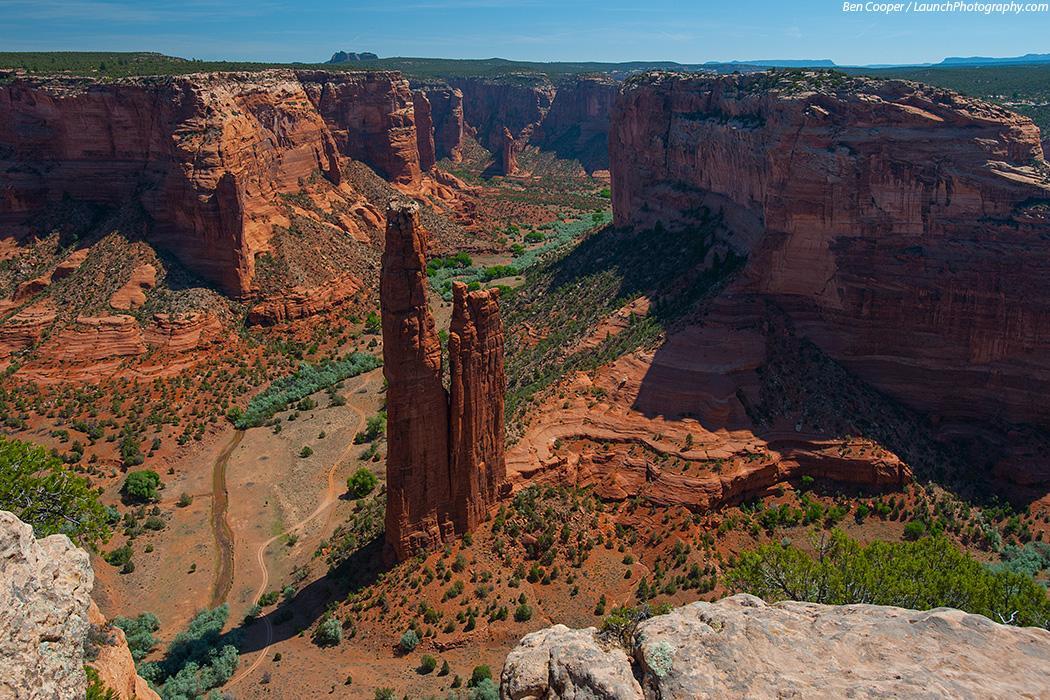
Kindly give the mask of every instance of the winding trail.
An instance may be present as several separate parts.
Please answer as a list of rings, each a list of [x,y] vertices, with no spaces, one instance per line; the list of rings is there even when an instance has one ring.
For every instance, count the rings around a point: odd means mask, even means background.
[[[306,517],[291,525],[287,529],[263,542],[256,550],[256,561],[261,574],[259,586],[254,595],[254,600],[258,600],[267,590],[269,583],[269,574],[265,559],[267,549],[275,542],[286,536],[297,532],[330,509],[338,500],[342,490],[341,485],[335,480],[335,472],[353,450],[361,447],[350,442],[327,471],[327,486],[322,498],[316,508]],[[224,689],[231,688],[258,669],[268,658],[267,652],[273,642],[273,626],[267,615],[260,618],[265,627],[265,644],[258,649],[258,655],[252,664],[239,672],[225,684]],[[348,408],[354,413],[357,419],[357,426],[352,432],[364,430],[366,420],[362,410],[347,403]],[[361,387],[369,385],[371,380],[365,377]]]
[[[236,430],[230,441],[224,448],[214,463],[212,477],[212,489],[211,526],[216,548],[218,562],[213,582],[209,608],[215,608],[225,602],[233,583],[234,567],[234,535],[227,516],[228,508],[228,493],[226,483],[226,470],[230,457],[245,435],[245,430]]]

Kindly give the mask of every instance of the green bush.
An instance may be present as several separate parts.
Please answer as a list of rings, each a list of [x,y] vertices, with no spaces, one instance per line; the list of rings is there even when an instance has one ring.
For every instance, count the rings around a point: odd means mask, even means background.
[[[11,511],[24,522],[32,526],[37,537],[43,537],[53,534],[64,534],[85,545],[107,540],[110,534],[108,513],[86,480],[67,470],[59,459],[43,448],[29,443],[0,437],[0,509]]]
[[[375,415],[368,418],[365,431],[357,433],[354,438],[354,444],[361,444],[373,441],[385,434],[387,416],[386,411],[380,411]]]
[[[469,696],[469,700],[499,700],[499,689],[491,678],[485,678],[479,682],[476,686],[471,689]]]
[[[425,675],[434,671],[437,666],[437,661],[435,657],[426,653],[421,658],[420,664],[418,668],[419,673]]]
[[[190,622],[187,629],[175,636],[161,661],[144,663],[139,668],[139,674],[157,688],[162,700],[193,700],[207,695],[210,690],[226,683],[237,669],[238,655],[236,645],[225,642],[222,631],[229,614],[229,608],[225,604],[214,609],[200,612]]]
[[[522,603],[515,609],[514,618],[516,622],[525,622],[531,619],[533,612],[531,608],[528,604]]]
[[[156,645],[156,641],[152,634],[159,629],[159,621],[154,614],[147,612],[141,614],[134,618],[119,616],[113,620],[113,624],[124,632],[133,659],[137,664],[150,653]]]
[[[333,617],[325,617],[314,631],[313,638],[314,643],[322,647],[338,645],[342,640],[343,636],[342,627],[337,618]]]
[[[396,696],[395,692],[392,688],[385,687],[381,688],[377,688],[374,693],[374,700],[396,700]]]
[[[399,641],[399,645],[402,651],[407,653],[413,651],[419,644],[421,640],[414,629],[407,629],[402,635]]]
[[[347,480],[348,496],[354,499],[363,498],[373,491],[378,483],[378,477],[367,468],[363,467],[355,471]]]
[[[313,449],[309,446],[304,446],[299,453],[299,458],[308,458],[313,455]]]
[[[492,677],[491,671],[489,665],[480,665],[473,668],[471,677],[468,683],[468,687],[475,687],[483,681],[487,680],[491,681]]]
[[[1027,574],[987,567],[956,547],[944,536],[925,537],[911,542],[875,542],[863,546],[836,529],[815,556],[789,544],[771,543],[741,554],[726,576],[727,582],[734,590],[750,593],[771,601],[787,599],[830,604],[862,603],[894,606],[922,610],[938,607],[951,607],[986,616],[995,621],[1027,626],[1047,627],[1050,623],[1050,601],[1045,590]]]
[[[134,503],[143,503],[156,501],[158,497],[158,489],[161,483],[160,477],[154,470],[142,470],[129,473],[126,477],[121,491],[126,501]]]

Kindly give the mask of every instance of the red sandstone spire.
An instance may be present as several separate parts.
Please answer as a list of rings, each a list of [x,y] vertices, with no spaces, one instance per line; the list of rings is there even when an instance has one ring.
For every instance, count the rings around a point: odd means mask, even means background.
[[[382,260],[381,299],[384,357],[384,375],[388,381],[387,398],[388,434],[386,536],[388,553],[400,560],[414,553],[417,549],[434,547],[453,533],[448,512],[450,493],[448,458],[448,396],[442,384],[441,347],[427,304],[426,235],[419,222],[419,205],[413,202],[391,201],[387,215],[386,245]]]
[[[448,340],[450,372],[450,465],[452,493],[452,515],[458,532],[470,531],[487,517],[492,505],[497,501],[506,476],[504,453],[504,396],[506,387],[503,326],[499,313],[499,289],[468,291],[465,284],[453,283],[453,311]]]

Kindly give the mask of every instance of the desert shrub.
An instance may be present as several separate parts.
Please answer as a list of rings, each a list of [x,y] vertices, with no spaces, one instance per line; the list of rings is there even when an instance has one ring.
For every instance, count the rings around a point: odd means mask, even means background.
[[[117,692],[103,683],[96,669],[89,666],[84,668],[88,683],[86,690],[85,700],[121,700]]]
[[[342,627],[338,619],[330,616],[324,618],[314,631],[313,636],[314,643],[322,647],[338,645],[342,640],[343,636]]]
[[[139,673],[156,687],[163,700],[191,700],[207,695],[208,691],[222,685],[232,677],[238,665],[238,653],[235,644],[225,642],[221,632],[229,614],[229,608],[225,604],[216,608],[200,612],[192,619],[187,628],[173,639],[161,661],[144,663],[139,668]]]
[[[141,450],[139,441],[132,435],[124,435],[120,444],[120,451],[122,462],[125,467],[131,467],[141,465],[144,461],[144,456]]]
[[[113,624],[124,632],[133,659],[137,664],[150,653],[156,645],[156,641],[152,634],[159,629],[159,621],[154,614],[147,612],[132,618],[119,616],[113,620]]]
[[[487,680],[492,681],[492,675],[489,665],[480,665],[473,668],[471,677],[468,683],[468,687],[477,687],[482,681]]]
[[[369,469],[362,467],[357,470],[347,479],[348,495],[352,498],[357,499],[365,497],[374,490],[378,483],[378,478]]]
[[[354,444],[362,444],[373,441],[385,434],[387,416],[386,411],[379,411],[376,415],[372,416],[367,419],[365,431],[359,432],[354,436]]]
[[[103,558],[106,562],[115,567],[122,567],[130,563],[132,555],[132,548],[128,543],[107,553],[103,554]]]
[[[437,666],[437,661],[435,657],[426,653],[421,658],[420,664],[418,668],[419,673],[424,674],[428,674],[434,671]]]
[[[1022,547],[1010,544],[1003,547],[1000,553],[1002,561],[991,568],[997,571],[1010,571],[1025,574],[1029,576],[1035,576],[1045,569],[1050,569],[1050,544],[1043,542],[1029,542]]]
[[[299,453],[299,458],[307,458],[313,455],[313,449],[309,446],[304,446]]]
[[[520,622],[525,622],[531,619],[533,612],[531,607],[527,603],[522,603],[515,609],[514,616],[515,621]]]
[[[158,489],[161,483],[160,477],[154,470],[141,470],[128,473],[121,491],[126,501],[133,503],[143,503],[156,501],[158,497]]]
[[[741,554],[727,573],[727,583],[735,590],[750,593],[771,601],[787,599],[830,604],[868,603],[923,610],[938,607],[951,607],[986,616],[992,620],[1026,626],[1047,627],[1050,623],[1050,602],[1045,589],[1024,573],[987,567],[956,547],[944,536],[925,537],[909,542],[875,542],[863,546],[837,529],[810,554],[790,544],[772,543]]]
[[[391,688],[384,687],[382,688],[377,688],[374,693],[374,700],[396,700],[396,696],[395,691]]]
[[[499,689],[491,678],[485,678],[472,688],[469,694],[470,700],[499,700]]]
[[[252,398],[244,412],[234,422],[237,428],[245,429],[262,425],[278,412],[316,392],[346,379],[372,370],[379,366],[380,362],[375,356],[360,352],[356,352],[338,360],[324,360],[316,364],[303,363],[295,373],[274,381],[269,387]]]
[[[37,537],[44,537],[53,534],[64,534],[85,545],[92,545],[100,540],[105,541],[110,535],[108,510],[99,502],[97,493],[90,488],[87,480],[74,475],[63,466],[61,460],[47,452],[44,448],[25,442],[0,437],[0,510],[9,510],[26,523],[32,526]]]
[[[399,641],[399,645],[402,651],[407,653],[413,651],[419,644],[421,640],[414,629],[407,629],[402,635]]]

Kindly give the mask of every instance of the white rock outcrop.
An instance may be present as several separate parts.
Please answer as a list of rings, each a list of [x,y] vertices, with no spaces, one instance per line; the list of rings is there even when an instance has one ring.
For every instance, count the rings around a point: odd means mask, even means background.
[[[770,605],[750,595],[736,595],[713,603],[697,602],[640,623],[634,637],[633,657],[603,642],[594,629],[572,630],[560,625],[527,635],[508,657],[502,673],[502,697],[506,700],[534,700],[560,698],[675,700],[710,698],[1050,698],[1050,630],[1004,626],[981,616],[946,608],[922,611],[871,605],[832,606],[787,601]]]
[[[17,700],[83,698],[86,686],[84,667],[84,641],[89,630],[88,611],[93,583],[93,574],[87,552],[78,548],[65,536],[56,535],[37,540],[31,528],[9,512],[0,511],[0,698]]]

